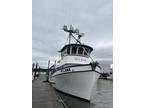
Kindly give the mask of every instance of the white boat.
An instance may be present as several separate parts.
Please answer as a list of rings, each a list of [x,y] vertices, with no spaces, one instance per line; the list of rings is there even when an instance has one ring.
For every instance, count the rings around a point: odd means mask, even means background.
[[[110,71],[108,77],[107,75],[107,79],[113,80],[113,64],[111,64],[110,67]]]
[[[92,89],[95,83],[99,77],[100,75],[101,69],[97,62],[93,60],[90,56],[90,55],[93,50],[93,48],[87,45],[83,44],[82,44],[80,40],[83,35],[84,34],[79,33],[79,30],[77,29],[73,30],[75,29],[71,26],[69,28],[66,26],[64,26],[63,29],[64,31],[69,33],[69,43],[64,46],[59,52],[61,53],[61,60],[60,60],[56,63],[51,68],[50,82],[54,82],[52,84],[55,89],[64,93],[80,98],[85,100],[90,101],[91,93],[92,93]],[[73,42],[72,44],[72,40],[76,42]],[[77,35],[77,39],[76,37]]]

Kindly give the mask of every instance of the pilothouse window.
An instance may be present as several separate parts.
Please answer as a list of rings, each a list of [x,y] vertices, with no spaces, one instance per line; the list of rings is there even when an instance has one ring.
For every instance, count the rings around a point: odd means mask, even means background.
[[[70,47],[67,47],[67,53],[69,56],[70,52]]]
[[[77,48],[78,47],[72,47],[72,54],[76,54]]]
[[[87,48],[85,48],[84,55],[89,55],[89,49]]]
[[[64,56],[65,55],[67,54],[67,50],[66,48],[63,52]]]
[[[83,48],[81,47],[79,47],[78,54],[83,54]]]

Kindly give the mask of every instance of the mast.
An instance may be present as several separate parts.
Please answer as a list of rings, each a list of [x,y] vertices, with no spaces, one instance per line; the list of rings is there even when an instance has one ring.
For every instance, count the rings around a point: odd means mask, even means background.
[[[75,28],[77,29],[74,29],[71,24],[69,28],[67,27],[69,26],[64,25],[63,28],[64,31],[69,33],[69,44],[71,44],[71,39],[73,36],[73,39],[77,41],[75,42],[81,44],[80,39],[84,34],[85,33],[79,33],[79,29]],[[75,34],[79,37],[77,38],[75,38],[73,34]]]
[[[69,45],[71,42],[72,33],[74,33],[75,32],[73,27],[71,26],[73,25],[70,25],[69,32]]]

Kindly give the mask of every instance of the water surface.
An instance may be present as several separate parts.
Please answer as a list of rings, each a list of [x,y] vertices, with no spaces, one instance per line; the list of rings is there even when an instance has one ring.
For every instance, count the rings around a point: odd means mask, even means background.
[[[91,100],[91,102],[89,103],[73,97],[66,95],[67,94],[58,93],[61,97],[67,106],[69,108],[113,108],[113,81],[111,80],[98,79],[94,86],[92,93]]]

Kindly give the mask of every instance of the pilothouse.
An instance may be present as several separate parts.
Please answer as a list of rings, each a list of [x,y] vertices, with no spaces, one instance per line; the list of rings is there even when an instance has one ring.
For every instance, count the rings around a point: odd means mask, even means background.
[[[79,59],[82,64],[82,61],[85,61],[85,63],[88,62],[88,63],[91,61],[85,58],[89,58],[91,53],[93,50],[93,48],[87,45],[82,44],[81,41],[81,37],[85,36],[84,35],[84,33],[79,33],[79,30],[77,29],[73,30],[75,29],[71,26],[70,26],[69,30],[67,26],[64,26],[63,29],[64,31],[69,33],[69,39],[68,37],[69,43],[62,48],[59,52],[61,53],[61,60],[66,59],[70,59],[71,57],[71,60],[67,60],[67,62],[72,63],[74,62],[75,64],[79,62],[78,61]],[[72,43],[72,40],[76,42],[74,43]],[[77,38],[73,35],[75,34],[77,37]],[[79,57],[76,57],[77,56]]]

